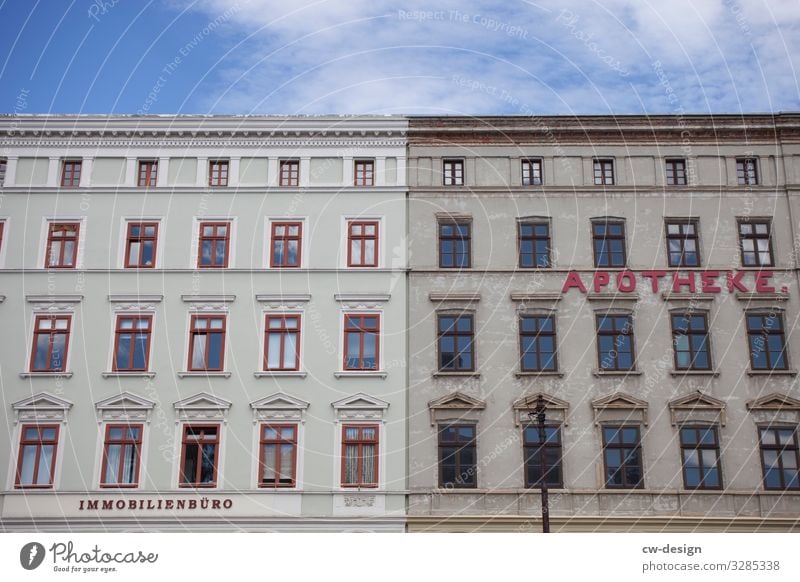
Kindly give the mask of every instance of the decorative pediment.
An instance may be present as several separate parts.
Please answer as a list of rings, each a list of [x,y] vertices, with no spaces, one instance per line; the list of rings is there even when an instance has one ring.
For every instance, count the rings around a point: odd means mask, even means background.
[[[527,415],[535,410],[540,396],[543,398],[545,405],[546,418],[553,421],[566,425],[567,413],[570,406],[568,402],[544,393],[536,393],[516,400],[513,404],[515,423],[518,426],[528,423],[529,419]]]
[[[382,421],[386,411],[389,407],[389,403],[363,393],[359,393],[331,403],[334,409],[338,420],[375,420]]]
[[[156,402],[134,394],[129,392],[124,392],[102,400],[95,403],[95,407],[97,412],[99,421],[135,421],[150,422],[150,413],[155,406]]]
[[[645,401],[621,392],[616,392],[607,396],[596,399],[591,402],[594,413],[594,417],[595,425],[605,421],[623,421],[638,420],[647,425],[648,421],[647,414],[649,404]]]
[[[429,402],[428,404],[432,426],[439,421],[456,419],[473,420],[477,420],[477,416],[486,408],[485,402],[467,395],[460,392],[455,392]]]
[[[12,404],[15,415],[15,422],[38,421],[48,421],[65,422],[67,413],[74,404],[70,401],[63,399],[46,392],[42,392]]]
[[[69,313],[75,311],[75,306],[83,300],[83,295],[59,295],[37,294],[35,295],[26,295],[25,298],[28,303],[33,303],[33,312],[43,312],[52,313],[65,312]]]
[[[174,407],[178,415],[178,420],[201,421],[210,420],[225,421],[228,411],[232,404],[230,401],[212,395],[207,393],[201,393],[174,403]]]
[[[279,392],[249,403],[253,411],[253,422],[266,421],[274,422],[287,421],[295,421],[304,422],[305,418],[305,413],[310,405],[308,402],[284,393]]]
[[[229,311],[229,304],[235,301],[236,295],[210,295],[206,294],[202,295],[187,294],[181,296],[181,300],[185,303],[190,304],[192,311],[207,312],[225,312]]]
[[[349,309],[378,309],[383,307],[391,298],[391,294],[378,294],[350,293],[348,294],[334,294],[335,301],[341,304],[342,308]]]
[[[128,294],[112,294],[108,295],[108,301],[113,304],[113,309],[118,312],[131,311],[154,311],[158,303],[162,303],[163,295],[147,294],[140,294],[130,293]]]
[[[725,402],[699,391],[696,391],[673,400],[668,403],[670,409],[671,423],[675,425],[696,421],[709,422],[714,422],[724,426],[726,422],[725,412],[726,404]]]
[[[784,394],[778,393],[772,393],[763,397],[747,402],[746,406],[748,410],[781,410],[800,411],[800,400],[796,399]]]
[[[256,294],[256,301],[266,304],[267,308],[275,310],[284,309],[300,309],[311,300],[311,294]]]

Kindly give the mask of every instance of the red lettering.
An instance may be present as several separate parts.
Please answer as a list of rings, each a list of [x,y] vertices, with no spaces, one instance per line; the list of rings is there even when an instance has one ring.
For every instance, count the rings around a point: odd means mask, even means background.
[[[761,271],[756,273],[755,282],[755,289],[757,293],[775,293],[775,288],[768,285],[769,281],[773,276],[773,272],[769,271]]]
[[[137,504],[136,500],[130,500],[128,504],[129,509],[132,510],[136,510],[137,508]]]
[[[126,506],[126,504],[124,500],[118,500],[116,503],[116,508],[119,510],[124,510]]]
[[[593,288],[594,292],[600,292],[603,287],[607,286],[610,280],[609,273],[604,271],[595,271],[593,278]]]
[[[733,292],[735,289],[740,291],[747,292],[748,290],[741,282],[742,277],[744,276],[745,272],[741,272],[733,273],[731,271],[727,271],[726,274],[727,284],[727,288],[728,292]]]
[[[566,279],[562,288],[561,292],[564,293],[568,292],[572,287],[579,289],[584,295],[587,291],[578,273],[572,270],[568,275]]]
[[[99,504],[98,500],[88,500],[87,503],[87,509],[90,510],[98,510],[98,504]]]
[[[716,282],[716,278],[720,276],[718,271],[706,271],[701,273],[701,289],[703,293],[721,293],[721,288],[715,284]]]
[[[633,272],[627,270],[620,272],[617,276],[617,280],[616,282],[618,291],[628,293],[636,290],[636,278]]]
[[[672,291],[678,294],[681,290],[681,287],[688,286],[690,292],[693,293],[696,291],[694,273],[690,271],[685,277],[681,277],[679,272],[673,272],[673,278]]]
[[[112,510],[113,508],[113,500],[104,500],[102,503],[102,509],[105,510]]]
[[[660,270],[654,270],[652,271],[643,271],[641,274],[643,277],[651,279],[651,288],[653,293],[657,293],[659,289],[659,279],[666,276],[666,271]]]

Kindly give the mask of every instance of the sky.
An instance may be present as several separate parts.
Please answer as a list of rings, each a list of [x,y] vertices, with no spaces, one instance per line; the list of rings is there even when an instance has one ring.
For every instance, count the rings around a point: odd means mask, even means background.
[[[195,114],[363,114],[503,115],[774,112],[800,110],[800,0],[503,0],[499,1],[265,0],[0,0],[0,113]]]

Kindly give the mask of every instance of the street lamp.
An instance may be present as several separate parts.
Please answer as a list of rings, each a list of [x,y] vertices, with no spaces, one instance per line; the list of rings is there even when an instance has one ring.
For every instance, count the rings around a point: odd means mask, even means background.
[[[539,394],[534,410],[528,414],[530,421],[538,423],[539,441],[540,480],[541,500],[542,522],[542,529],[543,533],[550,533],[548,490],[545,475],[546,471],[545,454],[546,431],[545,427],[546,415],[546,405],[543,395]]]

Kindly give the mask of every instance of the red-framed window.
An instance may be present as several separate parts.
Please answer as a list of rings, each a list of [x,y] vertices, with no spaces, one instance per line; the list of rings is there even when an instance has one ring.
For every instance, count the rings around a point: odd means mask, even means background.
[[[182,436],[181,469],[179,487],[216,487],[220,437],[220,425],[184,425]]]
[[[140,160],[138,168],[138,186],[143,187],[155,187],[157,183],[158,161],[154,160]]]
[[[686,162],[684,159],[667,159],[665,163],[666,165],[666,183],[670,186],[680,186],[687,185]]]
[[[152,329],[152,315],[118,315],[116,320],[113,371],[148,371]]]
[[[82,168],[82,161],[78,160],[64,160],[62,164],[61,187],[78,187],[80,184],[80,180]]]
[[[300,165],[299,160],[281,160],[279,164],[279,186],[299,186],[299,167]]]
[[[342,487],[378,487],[379,435],[379,427],[375,425],[344,425],[342,436],[342,472],[341,483]]]
[[[224,367],[225,338],[226,332],[226,315],[191,315],[188,371],[222,371]]]
[[[15,481],[15,488],[49,488],[53,486],[59,434],[59,424],[26,424],[22,426]]]
[[[464,159],[443,159],[443,184],[447,186],[453,186],[464,185]]]
[[[34,324],[33,342],[30,366],[32,372],[65,372],[71,325],[71,315],[41,315],[36,317]]]
[[[214,187],[223,187],[228,185],[229,163],[227,160],[209,160],[209,186]]]
[[[737,180],[738,184],[743,185],[758,185],[758,170],[756,158],[737,158],[736,160]]]
[[[198,268],[227,268],[229,259],[231,222],[201,222],[199,226],[198,257]]]
[[[80,223],[76,222],[64,223],[51,222],[48,226],[48,236],[45,263],[45,268],[75,268],[76,264],[79,239]]]
[[[374,185],[374,160],[354,160],[354,186],[370,186]]]
[[[155,268],[158,233],[158,222],[128,222],[127,226],[125,260],[125,268]]]
[[[522,177],[522,185],[526,186],[537,185],[543,185],[542,159],[521,159]]]
[[[264,371],[294,371],[299,370],[300,348],[300,315],[267,315],[266,320],[264,364]]]
[[[142,443],[143,424],[111,424],[106,427],[103,454],[103,461],[100,487],[117,487],[122,488],[138,486]]]
[[[594,184],[599,185],[612,185],[615,183],[614,172],[614,164],[612,159],[594,159],[593,162]]]
[[[270,266],[274,268],[299,268],[301,264],[302,238],[302,222],[273,222],[271,228]]]
[[[378,259],[379,221],[348,221],[348,267],[377,267]]]
[[[294,487],[296,483],[296,470],[298,443],[298,425],[274,424],[263,424],[260,428],[260,465],[258,487]]]
[[[379,362],[379,345],[380,319],[377,314],[364,315],[360,314],[346,314],[344,321],[344,370],[377,370]]]

